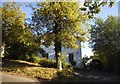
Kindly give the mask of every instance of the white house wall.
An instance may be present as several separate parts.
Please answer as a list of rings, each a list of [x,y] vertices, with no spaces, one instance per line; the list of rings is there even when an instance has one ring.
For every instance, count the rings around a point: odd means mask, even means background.
[[[69,49],[62,48],[62,52],[64,56],[67,56],[67,60],[66,60],[69,64],[69,57],[68,59],[69,53],[72,53],[74,58],[74,60],[76,63],[76,67],[78,68],[82,68],[82,60],[83,62],[81,55],[81,49],[80,48],[76,49],[67,48]]]
[[[55,57],[54,46],[50,45],[52,46],[46,47],[43,45],[41,45],[41,49],[42,47],[46,52],[47,54],[48,52],[48,58],[52,60],[56,58]]]
[[[67,59],[66,60],[69,64],[69,57],[68,59],[69,53],[71,53],[75,56],[73,56],[74,58],[75,63],[76,61],[76,66],[77,68],[81,68],[82,66],[82,60],[83,62],[81,55],[81,49],[80,48],[76,49],[66,48],[62,47],[62,53],[65,57],[66,56]],[[48,59],[52,59],[51,60],[55,59],[55,55],[54,46],[50,45],[52,46],[46,47],[43,45],[41,45],[41,49],[42,47],[46,52],[47,54],[48,52]]]

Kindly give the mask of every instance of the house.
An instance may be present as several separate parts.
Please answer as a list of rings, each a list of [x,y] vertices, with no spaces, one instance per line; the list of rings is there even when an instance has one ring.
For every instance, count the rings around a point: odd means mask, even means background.
[[[81,54],[81,49],[80,45],[81,47],[81,42],[78,43],[79,47],[80,48],[76,49],[66,48],[62,47],[62,52],[63,56],[66,56],[66,60],[69,64],[70,63],[74,61],[75,63],[74,67],[75,66],[77,68],[82,68],[83,66],[83,60]],[[48,57],[47,55],[48,59],[52,59],[51,60],[55,59],[55,55],[54,46],[50,45],[52,46],[46,47],[43,45],[41,45],[41,48],[45,50],[48,55]],[[40,57],[41,57],[41,56],[40,55]]]

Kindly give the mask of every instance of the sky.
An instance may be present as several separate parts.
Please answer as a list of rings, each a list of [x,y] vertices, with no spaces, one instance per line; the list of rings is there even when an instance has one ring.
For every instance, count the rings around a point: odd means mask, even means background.
[[[106,19],[108,15],[114,15],[117,16],[118,15],[118,2],[119,0],[116,0],[115,5],[111,8],[107,6],[101,8],[101,12],[100,13],[96,15],[96,17],[100,17],[104,19]],[[92,49],[88,47],[90,45],[86,42],[86,43],[82,43],[82,45],[84,45],[84,47],[82,47],[82,57],[84,57],[86,54],[88,57],[94,54],[92,53]],[[25,5],[22,5],[21,9],[22,9],[23,12],[26,13],[26,16],[27,18],[31,17],[32,10],[28,7],[25,6]],[[29,2],[29,3],[34,3],[32,2],[33,1],[35,2],[36,0],[30,0],[28,1],[28,0],[1,0],[2,2],[6,2],[6,1],[16,1],[21,3],[22,2],[22,3],[26,3],[27,4]],[[119,10],[119,13],[120,13],[120,10]],[[41,0],[38,0],[41,1]],[[23,1],[23,2],[22,1]],[[120,4],[120,3],[119,4]],[[119,7],[120,7],[120,6]]]

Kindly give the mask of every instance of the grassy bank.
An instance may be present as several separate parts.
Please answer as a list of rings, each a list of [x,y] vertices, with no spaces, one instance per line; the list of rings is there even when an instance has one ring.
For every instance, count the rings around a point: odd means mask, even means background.
[[[43,67],[43,64],[44,62],[44,65],[46,65],[46,61],[42,60],[43,61],[45,61],[40,63],[42,63],[42,65],[40,64],[30,62],[19,60],[3,59],[2,62],[2,72],[8,74],[17,75],[15,76],[20,76],[33,79],[37,79],[41,81],[72,81],[76,79],[72,76],[74,76],[74,70],[73,72],[72,68],[68,68],[68,67],[63,69],[62,71],[59,71],[55,68],[49,68],[52,66]],[[51,66],[51,61],[50,64]]]
[[[12,74],[14,75],[27,77],[33,79],[37,78],[40,79],[45,79],[49,80],[54,78],[56,75],[57,69],[53,68],[42,67],[41,65],[32,63],[30,62],[23,61],[17,60],[13,60],[3,59],[2,62],[2,69],[3,73]]]

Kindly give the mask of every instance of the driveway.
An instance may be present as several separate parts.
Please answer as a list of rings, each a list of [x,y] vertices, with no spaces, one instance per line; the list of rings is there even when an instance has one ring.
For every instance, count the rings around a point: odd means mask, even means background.
[[[77,77],[81,78],[81,82],[119,82],[120,84],[120,76],[113,74],[110,72],[105,71],[91,70],[77,70],[76,73],[76,79]]]

